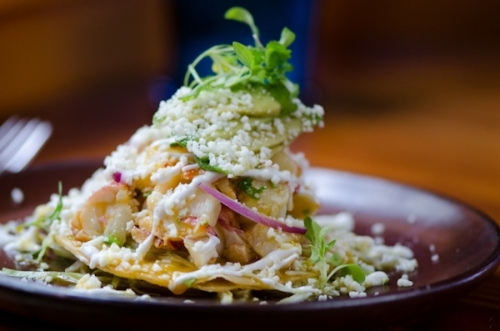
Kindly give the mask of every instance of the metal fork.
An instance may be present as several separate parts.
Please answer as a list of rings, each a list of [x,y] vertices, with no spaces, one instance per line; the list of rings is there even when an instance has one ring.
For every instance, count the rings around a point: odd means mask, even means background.
[[[50,122],[41,120],[37,118],[31,119],[20,118],[17,116],[12,116],[0,126],[0,174],[6,171],[11,172],[18,172],[25,168],[37,154],[46,142],[52,133],[52,126]]]

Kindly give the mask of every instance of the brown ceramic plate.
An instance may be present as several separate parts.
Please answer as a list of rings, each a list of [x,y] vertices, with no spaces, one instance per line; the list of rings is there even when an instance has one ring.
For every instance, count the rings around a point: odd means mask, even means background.
[[[488,216],[462,203],[429,192],[381,179],[326,169],[314,168],[307,174],[316,187],[323,206],[322,212],[351,211],[356,219],[356,232],[369,235],[371,225],[378,222],[386,225],[384,239],[387,244],[403,243],[413,248],[419,263],[419,270],[409,276],[415,286],[408,288],[398,288],[396,284],[397,274],[392,275],[391,285],[372,289],[365,298],[353,299],[343,297],[324,302],[308,302],[286,305],[275,305],[271,299],[266,306],[253,303],[220,305],[214,297],[190,298],[195,303],[186,303],[185,298],[169,296],[150,302],[107,296],[89,296],[66,289],[25,282],[0,275],[0,310],[22,316],[28,319],[74,327],[152,327],[156,326],[175,327],[187,327],[214,326],[218,328],[285,327],[319,327],[334,326],[341,329],[385,326],[417,318],[455,300],[492,273],[499,262],[499,228]],[[99,166],[100,162],[76,162],[53,164],[33,168],[23,173],[0,176],[0,221],[4,221],[29,214],[37,204],[46,202],[52,192],[57,192],[57,182],[61,180],[65,188],[78,186]],[[19,187],[25,194],[25,201],[19,205],[13,204],[10,194],[13,187]],[[0,257],[0,266],[13,265],[3,253]],[[432,254],[439,254],[438,262],[432,260]]]

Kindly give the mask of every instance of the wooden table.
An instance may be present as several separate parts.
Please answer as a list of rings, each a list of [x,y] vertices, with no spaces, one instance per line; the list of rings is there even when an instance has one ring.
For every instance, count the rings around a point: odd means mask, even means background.
[[[345,96],[342,89],[323,92],[330,97],[320,98],[326,111],[325,128],[302,136],[293,144],[292,149],[304,151],[312,165],[357,172],[399,181],[442,193],[463,201],[482,210],[500,222],[500,86],[498,65],[494,67],[483,65],[468,66],[466,61],[458,64],[428,63],[390,74],[386,73],[383,67],[375,68],[370,75],[349,78],[344,76],[344,89],[351,92]],[[149,124],[156,107],[149,102],[147,95],[147,84],[136,84],[91,95],[77,96],[60,101],[41,110],[55,124],[55,133],[46,147],[38,156],[37,163],[77,158],[102,158],[127,139],[140,125]],[[392,326],[389,330],[500,330],[500,270],[493,276],[458,302],[417,322],[401,326]]]

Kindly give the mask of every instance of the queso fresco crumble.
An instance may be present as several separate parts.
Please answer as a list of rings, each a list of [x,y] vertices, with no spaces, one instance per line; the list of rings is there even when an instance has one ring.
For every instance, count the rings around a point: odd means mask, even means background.
[[[22,224],[11,222],[2,227],[2,239],[5,250],[12,253],[16,261],[30,267],[31,271],[3,269],[2,274],[29,280],[66,286],[88,293],[114,293],[133,296],[164,291],[165,295],[183,295],[194,290],[217,294],[222,303],[256,300],[262,291],[282,292],[279,303],[290,303],[308,300],[332,300],[341,295],[357,298],[366,296],[366,289],[385,285],[389,280],[388,272],[400,273],[397,286],[412,286],[409,275],[419,267],[411,249],[402,245],[386,246],[380,239],[353,234],[354,220],[352,214],[316,215],[320,204],[303,176],[309,165],[304,155],[289,151],[289,144],[300,134],[323,126],[323,107],[304,105],[298,97],[298,87],[285,76],[291,70],[289,46],[296,36],[285,27],[279,39],[262,44],[251,14],[241,7],[233,7],[226,14],[226,18],[249,24],[256,46],[248,46],[235,42],[230,45],[217,45],[204,52],[189,66],[184,85],[169,100],[161,102],[151,125],[140,128],[130,139],[105,159],[103,168],[98,170],[79,188],[72,188],[67,195],[62,195],[62,185],[46,204],[40,205]],[[205,58],[212,60],[213,75],[201,78],[195,67]],[[383,224],[372,229],[377,237],[384,232]]]

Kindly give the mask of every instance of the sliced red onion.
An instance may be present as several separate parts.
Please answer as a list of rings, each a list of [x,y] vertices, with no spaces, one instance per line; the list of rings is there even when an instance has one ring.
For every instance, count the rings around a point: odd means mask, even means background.
[[[211,195],[218,200],[223,204],[237,213],[253,221],[276,229],[281,228],[284,232],[304,234],[306,233],[306,229],[301,227],[289,226],[274,219],[265,216],[249,208],[237,201],[231,199],[227,196],[215,189],[203,183],[200,183],[199,187],[207,193]]]
[[[120,183],[122,176],[121,172],[114,172],[112,175],[113,180],[118,183]]]

